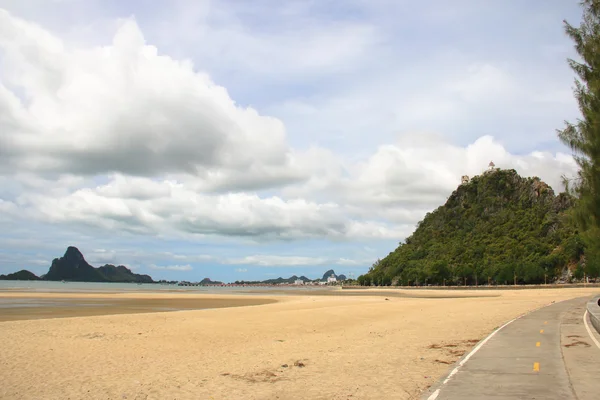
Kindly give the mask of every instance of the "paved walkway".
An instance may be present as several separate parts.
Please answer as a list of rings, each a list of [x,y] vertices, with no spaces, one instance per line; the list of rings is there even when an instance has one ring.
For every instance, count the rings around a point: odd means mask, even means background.
[[[591,337],[584,322],[585,308],[588,298],[581,298],[553,304],[509,323],[479,345],[454,366],[450,373],[439,383],[431,388],[422,398],[426,400],[506,399],[583,400],[600,400],[600,349]],[[591,328],[592,335],[598,340],[598,334]]]

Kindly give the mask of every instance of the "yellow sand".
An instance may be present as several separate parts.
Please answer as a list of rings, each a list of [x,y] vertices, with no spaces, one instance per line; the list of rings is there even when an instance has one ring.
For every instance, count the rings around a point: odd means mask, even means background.
[[[476,295],[499,295],[495,297],[437,299],[385,297],[385,293],[371,296],[280,296],[277,303],[256,306],[162,313],[82,317],[0,322],[0,399],[359,399],[413,399],[446,372],[452,362],[502,323],[528,311],[555,301],[598,293],[600,289],[550,289],[509,291],[461,292]],[[188,297],[193,295],[128,294],[124,297]],[[3,293],[2,296],[23,296],[18,293]],[[433,293],[426,291],[408,291],[412,294]],[[436,294],[458,294],[455,290]]]

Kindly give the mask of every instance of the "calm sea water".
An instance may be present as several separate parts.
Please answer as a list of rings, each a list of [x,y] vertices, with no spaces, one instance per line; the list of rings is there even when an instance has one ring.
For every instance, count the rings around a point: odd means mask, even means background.
[[[295,292],[317,291],[330,290],[329,288],[310,286],[304,287],[282,286],[248,287],[217,287],[187,286],[152,284],[118,283],[65,282],[67,283],[48,281],[0,281],[0,291],[8,291],[12,290],[19,291],[44,292],[74,292],[97,293],[132,292],[179,292],[202,293],[243,294],[256,294],[272,292],[287,292],[291,294]]]

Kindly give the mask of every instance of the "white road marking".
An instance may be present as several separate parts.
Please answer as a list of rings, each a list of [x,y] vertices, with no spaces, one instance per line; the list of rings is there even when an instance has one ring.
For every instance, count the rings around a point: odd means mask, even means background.
[[[497,329],[482,341],[462,360],[459,363],[450,373],[447,378],[443,381],[441,385],[447,384],[450,380],[469,359],[488,341],[497,333],[505,327],[517,320],[525,316],[534,312],[542,309],[551,305],[563,302],[569,299],[563,299],[565,300],[556,301],[536,309],[527,312],[509,321]],[[438,388],[429,396],[427,400],[436,400],[440,393],[441,389],[442,388]],[[596,341],[596,343],[600,348],[600,346]]]
[[[583,321],[586,329],[590,337],[599,349],[600,349],[600,344],[593,334],[591,330],[587,321],[588,312],[586,308],[586,311],[583,317]]]
[[[443,382],[443,385],[447,384],[450,380],[469,359],[488,341],[497,333],[502,329],[517,319],[523,316],[522,315],[506,323],[497,329],[493,332],[476,346],[464,359],[460,361],[458,365],[454,368],[448,376]],[[428,400],[436,400],[440,393],[440,389],[435,390],[428,398]]]

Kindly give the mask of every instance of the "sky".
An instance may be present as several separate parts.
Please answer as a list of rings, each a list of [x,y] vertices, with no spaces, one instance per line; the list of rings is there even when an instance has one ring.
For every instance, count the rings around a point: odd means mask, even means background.
[[[560,193],[562,175],[573,176],[578,171],[569,150],[558,141],[555,131],[580,116],[572,92],[575,77],[565,61],[576,54],[564,30],[563,19],[578,25],[582,14],[577,1],[559,0],[502,1],[310,0],[297,1],[189,0],[0,0],[0,274],[26,269],[40,275],[71,245],[78,247],[91,265],[121,264],[159,280],[259,280],[295,274],[317,279],[328,269],[356,277],[397,247],[427,213],[442,205],[460,183],[461,175],[479,175],[492,160],[499,168],[515,168],[522,176],[539,176]]]

